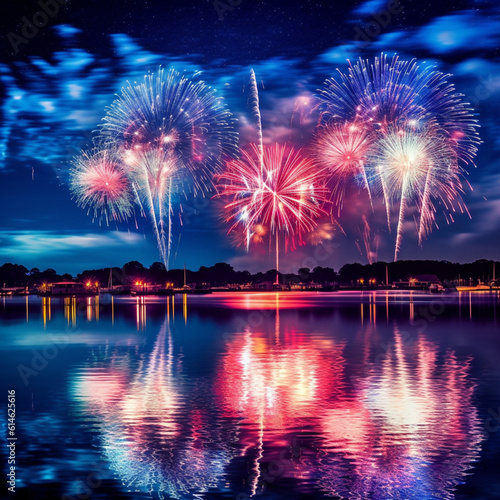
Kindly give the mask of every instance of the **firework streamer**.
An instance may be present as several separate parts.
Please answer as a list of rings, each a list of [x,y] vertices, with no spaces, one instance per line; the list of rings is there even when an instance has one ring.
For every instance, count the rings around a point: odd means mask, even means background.
[[[257,132],[257,140],[258,154],[261,176],[263,172],[263,142],[262,121],[261,117],[259,95],[255,72],[252,68],[250,71],[250,82],[249,99],[251,110],[254,120],[255,127]],[[251,237],[250,226],[248,226],[246,230],[246,237],[247,247],[246,245],[247,253],[249,250]]]
[[[407,191],[408,187],[408,180],[407,176],[405,176],[402,183],[400,204],[399,211],[396,239],[394,256],[394,260],[396,263],[398,254],[400,250],[402,238],[403,234],[402,233],[405,213],[407,202],[408,195]]]
[[[391,208],[389,195],[386,183],[383,174],[382,168],[380,166],[376,166],[377,177],[380,182],[381,189],[383,196],[383,202],[385,207],[385,211],[387,226],[389,233],[391,233]]]
[[[168,195],[168,205],[167,209],[168,213],[168,242],[167,249],[168,247],[167,256],[167,262],[170,262],[171,245],[172,237],[172,179],[169,180]]]
[[[428,209],[433,211],[431,217],[428,213],[426,217],[422,212],[418,226],[418,244],[421,246],[423,242],[423,239],[430,230],[432,226],[432,222],[431,222],[434,218],[434,210],[431,208]],[[431,178],[432,178],[431,169],[428,169],[426,176],[422,198],[421,207],[430,207]]]

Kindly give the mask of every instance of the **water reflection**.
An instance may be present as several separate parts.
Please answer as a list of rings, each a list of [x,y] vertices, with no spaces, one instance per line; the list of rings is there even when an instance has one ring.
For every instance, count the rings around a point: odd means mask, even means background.
[[[313,419],[330,398],[343,390],[341,377],[344,361],[342,354],[343,344],[324,338],[310,338],[305,334],[294,329],[280,331],[279,314],[277,310],[274,335],[247,330],[228,341],[221,359],[215,387],[219,405],[226,416],[237,417],[241,423],[238,427],[238,437],[242,446],[241,455],[249,457],[252,464],[252,471],[248,479],[250,494],[255,495],[264,484],[265,472],[260,464],[274,460],[277,450],[281,453],[287,447],[290,436],[296,429],[309,424],[308,419]],[[290,466],[282,475],[296,475]]]
[[[416,330],[412,337],[401,332],[401,317],[395,316],[389,325],[389,293],[365,295],[366,301],[355,305],[356,316],[339,323],[316,314],[312,323],[296,314],[298,309],[317,299],[313,296],[299,298],[280,294],[245,294],[221,297],[203,318],[203,329],[193,333],[194,338],[211,335],[209,341],[218,346],[213,352],[214,372],[202,378],[187,369],[192,362],[180,347],[184,341],[174,327],[186,334],[199,327],[196,299],[182,296],[182,314],[175,318],[175,297],[160,300],[166,315],[159,326],[152,311],[161,304],[140,296],[127,302],[127,307],[135,312],[135,327],[145,336],[156,328],[150,348],[131,344],[125,347],[106,347],[74,373],[70,390],[82,421],[99,435],[100,450],[126,488],[162,497],[191,498],[210,492],[258,495],[270,484],[269,463],[280,463],[279,471],[271,478],[275,489],[286,497],[288,487],[312,497],[334,496],[345,499],[453,499],[455,487],[463,481],[479,455],[482,436],[474,396],[475,384],[470,375],[471,357],[461,357]],[[260,316],[257,329],[227,320],[222,331],[217,316],[222,306]],[[406,326],[418,318],[420,304],[413,295],[400,304]],[[95,302],[87,303],[87,321],[98,321]],[[298,456],[288,447],[299,436],[302,449]],[[72,321],[72,300],[65,304],[65,319]],[[115,304],[111,300],[111,322],[115,322]],[[50,319],[50,302],[42,306]]]
[[[84,419],[91,415],[94,428],[100,435],[102,452],[123,484],[133,491],[149,492],[162,498],[166,495],[171,498],[189,498],[209,489],[218,487],[230,457],[228,447],[231,437],[221,426],[214,425],[213,409],[195,403],[206,390],[203,386],[194,387],[182,377],[182,361],[180,356],[175,356],[168,315],[164,320],[150,354],[136,358],[131,352],[116,350],[108,353],[92,365],[83,367],[75,376],[72,386],[72,396],[79,404],[79,409]],[[146,305],[140,300],[137,307],[141,309]]]
[[[136,323],[138,331],[144,331],[146,327],[147,321],[147,311],[146,306],[147,302],[146,297],[142,296],[136,298]]]
[[[49,321],[51,321],[51,315],[52,311],[51,302],[51,297],[42,297],[42,313],[43,323],[44,329],[46,329],[48,320]]]
[[[320,475],[319,484],[329,493],[343,498],[406,499],[439,498],[452,500],[454,488],[463,481],[465,475],[479,455],[481,438],[480,423],[472,398],[474,388],[469,379],[470,359],[459,360],[454,352],[450,351],[440,358],[437,345],[429,342],[421,334],[414,344],[403,342],[399,329],[394,327],[394,342],[390,344],[384,357],[378,362],[370,362],[366,355],[364,370],[367,376],[356,378],[354,393],[338,399],[323,413],[321,426],[324,439],[319,467]]]
[[[169,305],[171,316],[175,318],[175,304],[182,300],[182,314],[185,325],[190,307],[207,307],[260,312],[266,311],[309,310],[344,306],[352,306],[357,309],[356,315],[361,325],[380,323],[380,319],[384,317],[386,325],[400,306],[400,310],[412,323],[422,318],[422,307],[430,304],[437,312],[429,312],[434,317],[440,316],[442,306],[446,306],[447,314],[453,312],[457,319],[468,318],[470,322],[487,314],[496,323],[497,308],[500,303],[500,295],[498,291],[488,292],[463,292],[441,296],[432,296],[425,293],[393,291],[370,291],[366,292],[307,293],[301,292],[273,293],[220,293],[204,297],[192,297],[187,295],[165,298],[143,296],[139,297],[116,297],[108,295],[85,297],[44,297],[26,296],[22,298],[22,314],[26,323],[29,323],[35,311],[35,320],[41,319],[44,328],[50,322],[55,311],[63,310],[67,324],[74,327],[83,319],[87,322],[99,322],[104,311],[114,326],[116,307],[125,304],[135,303],[135,320],[138,331],[145,331],[147,326],[147,309],[161,302]],[[14,298],[3,296],[1,300],[3,314],[11,307],[20,307],[21,303]]]
[[[77,304],[76,297],[64,297],[64,316],[67,321],[68,326],[71,322],[72,327],[76,326],[77,308]]]

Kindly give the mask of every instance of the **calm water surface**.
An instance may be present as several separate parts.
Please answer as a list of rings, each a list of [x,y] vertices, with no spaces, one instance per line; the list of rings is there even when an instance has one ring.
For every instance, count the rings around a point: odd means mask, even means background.
[[[35,499],[143,499],[148,498],[261,499],[496,499],[500,498],[500,333],[496,315],[500,315],[500,298],[497,293],[432,295],[406,292],[344,292],[336,293],[261,293],[215,294],[203,296],[44,299],[36,297],[0,298],[1,412],[6,415],[7,389],[16,389],[17,497]],[[6,419],[1,421],[2,466],[7,473]],[[2,480],[2,496],[11,496]]]

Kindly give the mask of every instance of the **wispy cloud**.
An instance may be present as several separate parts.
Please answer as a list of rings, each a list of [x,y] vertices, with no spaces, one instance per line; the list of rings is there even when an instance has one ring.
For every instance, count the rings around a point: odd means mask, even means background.
[[[84,249],[94,249],[97,251],[107,250],[120,247],[137,245],[143,240],[142,236],[136,233],[122,232],[108,232],[104,234],[89,233],[87,234],[60,234],[48,231],[0,231],[0,256],[12,258],[14,256],[20,258],[42,256],[48,254],[55,255],[69,254]]]

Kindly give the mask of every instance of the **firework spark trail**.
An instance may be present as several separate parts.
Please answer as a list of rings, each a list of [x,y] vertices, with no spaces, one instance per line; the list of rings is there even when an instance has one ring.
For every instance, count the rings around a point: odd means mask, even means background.
[[[114,151],[96,148],[89,152],[84,152],[73,160],[73,164],[70,173],[70,189],[79,206],[87,208],[89,212],[93,209],[93,217],[101,219],[104,217],[108,225],[110,219],[120,221],[132,215],[132,196],[127,176],[121,164]]]
[[[172,190],[173,188],[172,183],[172,179],[169,180],[168,195],[168,204],[167,208],[168,218],[168,233],[167,256],[167,262],[170,262],[171,247],[172,239]]]
[[[403,180],[401,191],[401,195],[399,211],[398,222],[396,235],[396,241],[394,255],[394,261],[397,261],[397,257],[400,250],[402,238],[403,234],[402,233],[405,213],[408,195],[407,191],[408,185],[408,179],[406,175]]]
[[[423,212],[421,213],[420,220],[418,226],[418,244],[422,245],[424,236],[430,231],[432,226],[432,222],[430,221],[434,219],[434,211],[431,207],[430,201],[431,183],[431,169],[429,169],[426,176],[422,198],[421,205],[422,208],[429,207],[428,210],[432,210],[432,216],[424,216]]]
[[[168,254],[164,220],[164,207],[169,195],[168,183],[175,174],[176,166],[175,158],[166,156],[163,151],[157,149],[145,151],[139,148],[128,150],[124,156],[129,176],[132,180],[137,198],[136,200],[143,210],[146,209],[151,219],[152,225],[162,260],[166,265]]]
[[[260,111],[259,96],[255,73],[252,68],[250,71],[250,88],[249,97],[252,114],[253,115],[258,136],[258,141],[257,141],[261,170],[263,167],[263,157],[264,153],[263,146],[262,120]]]
[[[130,179],[138,196],[137,203],[146,208],[152,223],[162,259],[168,269],[171,248],[173,199],[175,195],[191,193],[206,193],[212,185],[212,175],[220,169],[222,155],[234,156],[236,149],[236,134],[233,129],[233,119],[215,90],[201,82],[193,82],[173,70],[166,71],[161,67],[157,72],[145,76],[142,83],[127,84],[118,97],[109,107],[100,129],[100,137],[106,147],[115,147],[120,151]]]
[[[381,166],[377,166],[377,171],[376,169],[378,180],[380,181],[380,185],[383,196],[383,200],[385,208],[387,225],[389,233],[393,232],[392,231],[391,226],[391,207],[389,194],[388,190]]]
[[[371,233],[369,224],[366,216],[364,214],[362,217],[362,223],[361,236],[363,240],[365,250],[369,264],[373,264],[374,260],[373,255],[374,253],[371,247],[370,237],[370,233]],[[375,254],[376,256],[376,251]]]
[[[279,240],[281,234],[284,238],[287,246],[294,247],[296,243],[303,244],[303,235],[315,228],[317,218],[325,213],[321,205],[326,202],[326,192],[320,176],[311,159],[305,159],[297,152],[284,146],[274,145],[270,147],[264,147],[262,170],[258,145],[253,144],[250,151],[243,151],[240,159],[228,162],[225,172],[218,177],[218,195],[228,200],[225,206],[226,221],[231,224],[228,233],[243,230],[246,242],[255,228],[266,227],[275,238],[276,248],[276,262],[279,266]]]
[[[250,69],[250,83],[249,98],[251,110],[254,120],[255,127],[257,132],[257,139],[258,155],[261,175],[262,175],[264,166],[263,165],[264,160],[263,157],[264,155],[263,142],[262,121],[260,107],[258,87],[254,70]],[[246,250],[249,251],[251,238],[250,226],[247,226],[246,233]]]
[[[396,258],[401,246],[404,216],[411,203],[421,211],[417,230],[419,245],[430,232],[435,221],[436,210],[433,201],[437,199],[448,209],[454,210],[454,201],[461,207],[462,175],[460,164],[472,164],[480,140],[477,130],[479,126],[473,115],[471,106],[462,100],[463,95],[456,92],[454,85],[447,82],[448,75],[434,70],[432,66],[420,67],[416,60],[402,61],[396,56],[390,59],[383,54],[371,63],[360,58],[354,65],[349,62],[348,74],[339,72],[339,79],[328,79],[319,93],[322,111],[320,122],[319,135],[324,134],[323,147],[327,140],[325,130],[351,123],[364,127],[370,135],[372,142],[367,153],[368,158],[365,168],[368,182],[367,191],[379,189],[384,200],[388,228],[391,228],[391,200],[396,199],[400,201],[395,253]],[[394,151],[383,158],[382,148],[396,145],[395,133],[399,133],[408,138],[403,149],[416,149],[416,145],[410,146],[410,142],[417,139],[424,141],[429,157],[433,159],[431,165],[420,159],[426,167],[422,169],[415,164],[408,170],[418,174],[418,185],[410,172],[399,178],[399,191],[394,189],[394,172],[398,170],[392,167],[386,172],[388,158]],[[342,189],[345,179],[341,174],[333,191]],[[428,138],[437,144],[428,144]],[[354,171],[350,173],[354,177],[358,174]]]

